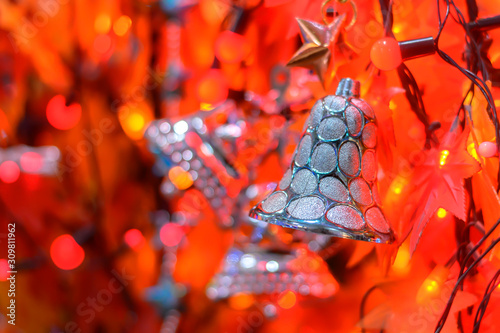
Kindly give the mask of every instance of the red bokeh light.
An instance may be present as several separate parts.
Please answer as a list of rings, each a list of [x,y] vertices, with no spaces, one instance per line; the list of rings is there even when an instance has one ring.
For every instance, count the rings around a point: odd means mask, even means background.
[[[105,34],[101,34],[103,35],[99,35],[95,38],[93,46],[96,51],[97,52],[101,54],[106,54],[111,48],[112,44],[112,40],[110,36]]]
[[[71,235],[66,234],[58,237],[52,242],[50,249],[50,255],[55,265],[59,268],[65,270],[71,270],[76,268],[83,262],[85,255],[83,248],[79,245]]]
[[[398,42],[393,38],[389,37],[385,37],[380,39],[374,43],[371,49],[370,54],[370,58],[373,63],[378,69],[386,71],[395,69],[402,63],[402,59],[401,52]]]
[[[176,246],[180,243],[183,238],[185,234],[181,226],[171,223],[166,223],[160,230],[160,238],[162,242],[164,245],[172,247],[172,246]]]
[[[35,152],[26,152],[20,157],[20,161],[21,167],[25,172],[31,173],[35,173],[39,171],[42,167],[43,165],[43,159],[41,155]]]
[[[80,120],[82,111],[80,105],[75,103],[70,105],[71,106],[66,106],[66,100],[64,96],[60,95],[56,95],[51,99],[47,105],[46,113],[47,119],[51,125],[57,129],[63,130],[67,130],[72,128],[76,126]]]
[[[0,281],[6,281],[9,276],[9,273],[6,273],[10,270],[9,267],[8,263],[6,259],[0,259]]]
[[[218,37],[215,44],[215,54],[218,59],[223,62],[228,63],[236,63],[242,60],[244,56],[245,48],[245,37],[228,30],[221,33]]]
[[[145,241],[145,239],[140,230],[136,229],[129,229],[124,235],[124,242],[131,248],[136,251],[140,249],[144,245]]]
[[[19,167],[16,162],[10,161],[4,161],[0,166],[0,180],[5,183],[9,184],[13,183],[17,181],[20,175],[20,171]]]
[[[199,81],[197,87],[197,95],[200,102],[205,103],[212,104],[216,104],[222,102],[227,98],[228,94],[228,86],[227,81],[221,71],[216,69],[210,69]]]

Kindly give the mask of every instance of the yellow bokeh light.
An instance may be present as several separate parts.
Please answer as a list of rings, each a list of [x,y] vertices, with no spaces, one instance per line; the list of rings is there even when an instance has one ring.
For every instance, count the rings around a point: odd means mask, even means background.
[[[279,298],[277,302],[280,307],[284,309],[289,309],[293,307],[296,303],[296,296],[294,292],[292,291],[286,291],[281,294],[280,294]]]
[[[449,274],[450,270],[449,268],[441,265],[437,265],[423,282],[418,291],[416,299],[418,304],[427,304],[441,295],[442,289],[448,279]]]
[[[119,120],[122,127],[127,136],[134,140],[138,140],[142,139],[145,130],[147,125],[152,119],[152,115],[147,105],[136,106],[130,105],[123,105],[119,110]]]
[[[99,34],[104,34],[108,33],[111,27],[111,20],[109,16],[109,15],[103,13],[97,16],[94,22],[94,27],[95,31]]]
[[[254,298],[252,295],[245,293],[238,293],[228,299],[231,308],[238,310],[243,310],[249,308],[254,302]]]
[[[389,103],[389,107],[391,110],[395,110],[397,107],[397,105],[392,99]]]
[[[400,176],[397,176],[392,182],[389,190],[395,193],[396,194],[401,194],[404,188],[408,182],[406,179]]]
[[[439,208],[437,212],[437,216],[440,218],[442,218],[446,217],[447,213],[447,211],[445,209],[441,208]]]
[[[114,23],[113,28],[113,30],[117,36],[123,36],[127,33],[130,28],[132,24],[132,21],[129,16],[123,15],[117,19]]]
[[[408,272],[410,267],[409,266],[410,259],[411,257],[408,248],[404,247],[400,247],[393,265],[393,270],[397,272],[402,274]]]
[[[145,121],[142,115],[138,113],[133,113],[131,114],[130,114],[126,121],[129,129],[135,132],[137,132],[141,131],[144,127]]]
[[[180,190],[184,190],[188,188],[193,184],[193,180],[191,174],[183,169],[183,168],[179,166],[174,166],[176,167],[171,168],[168,173],[168,176],[173,185]]]
[[[214,109],[214,106],[212,104],[206,103],[200,103],[200,110],[205,111],[209,111]]]
[[[441,153],[439,163],[442,167],[443,166],[446,164],[447,157],[448,159],[449,151],[447,150],[442,150]]]

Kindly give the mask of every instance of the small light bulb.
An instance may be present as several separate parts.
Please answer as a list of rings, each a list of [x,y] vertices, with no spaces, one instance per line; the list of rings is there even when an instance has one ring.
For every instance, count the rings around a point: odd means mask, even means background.
[[[402,62],[402,57],[400,48],[398,42],[393,38],[389,37],[385,37],[380,39],[374,43],[371,49],[370,53],[370,57],[372,62],[378,69],[386,71],[392,70],[398,67]]]
[[[440,166],[444,166],[446,163],[447,157],[448,159],[449,152],[448,150],[444,150],[442,151],[441,152],[440,160],[439,162]]]

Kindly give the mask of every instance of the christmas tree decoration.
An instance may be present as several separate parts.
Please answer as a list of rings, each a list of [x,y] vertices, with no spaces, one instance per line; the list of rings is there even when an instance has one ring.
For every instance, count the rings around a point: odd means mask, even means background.
[[[469,29],[473,31],[480,31],[482,32],[500,28],[500,15],[495,16],[491,17],[475,20],[477,21],[469,22],[468,25]]]
[[[275,295],[289,291],[304,296],[312,296],[322,298],[332,297],[337,291],[339,287],[338,283],[326,268],[325,264],[321,258],[312,252],[302,249],[297,250],[290,253],[275,253],[259,249],[243,251],[234,248],[229,250],[223,262],[221,271],[217,273],[207,288],[206,293],[210,299],[219,300],[228,298],[243,294],[250,294],[256,297],[262,295]]]
[[[47,1],[4,1],[0,3],[0,221],[0,286],[5,290],[0,332],[210,333],[214,332],[311,333],[380,332],[389,333],[500,332],[500,162],[500,16],[497,0],[436,1],[350,0],[175,0]]]
[[[179,304],[179,295],[182,295],[182,293],[179,289],[174,282],[167,278],[163,278],[157,285],[150,287],[145,290],[145,297],[149,302],[154,304],[158,309],[161,315],[164,316],[171,310],[177,308]]]
[[[496,144],[492,142],[485,141],[480,144],[478,148],[478,154],[484,157],[488,158],[499,155],[498,154],[498,150]]]
[[[251,218],[287,227],[332,235],[337,237],[384,243],[394,241],[393,232],[380,207],[377,189],[377,164],[375,151],[377,130],[373,111],[370,106],[359,97],[359,83],[350,79],[341,79],[335,96],[328,96],[316,102],[307,121],[304,133],[296,150],[294,160],[280,182],[277,189],[249,212]]]
[[[370,53],[371,61],[378,69],[386,71],[396,69],[404,61],[420,57],[431,55],[435,53],[435,46],[433,37],[422,38],[398,42],[393,37],[385,37],[375,42],[372,47]]]
[[[201,113],[187,119],[181,119],[176,122],[162,120],[152,122],[146,131],[145,136],[150,143],[150,148],[158,157],[157,169],[160,174],[166,174],[160,190],[165,196],[170,197],[193,186],[203,193],[219,216],[222,225],[228,226],[232,225],[231,208],[232,200],[226,195],[231,191],[227,188],[238,186],[238,174],[229,161],[232,153],[231,148],[226,142],[233,141],[242,135],[242,128],[243,122],[235,123],[219,123],[219,117],[233,107],[229,102],[207,113]],[[224,115],[222,119],[231,119]]]
[[[425,157],[425,161],[415,171],[413,182],[415,189],[413,193],[414,202],[417,203],[414,208],[413,218],[410,222],[412,226],[412,231],[410,247],[411,252],[414,252],[425,227],[431,215],[441,208],[452,213],[459,219],[466,220],[466,193],[464,187],[464,178],[468,178],[472,176],[480,170],[479,163],[466,151],[466,140],[469,134],[468,129],[460,133],[456,122],[449,133],[448,132],[438,148],[431,149]]]
[[[298,66],[313,69],[318,76],[321,82],[325,85],[327,81],[327,73],[332,73],[334,59],[332,59],[334,53],[333,49],[340,33],[342,25],[346,17],[344,13],[333,19],[333,21],[327,25],[323,25],[316,22],[299,19],[297,19],[304,43],[288,62],[286,66]]]

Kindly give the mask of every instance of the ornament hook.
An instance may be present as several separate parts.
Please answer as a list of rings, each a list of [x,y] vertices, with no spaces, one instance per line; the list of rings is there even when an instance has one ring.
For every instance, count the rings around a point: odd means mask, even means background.
[[[354,25],[356,23],[358,14],[357,7],[354,1],[352,0],[336,0],[337,3],[344,4],[348,2],[349,2],[352,8],[353,14],[351,21],[345,26],[346,31],[347,30],[351,29]],[[335,0],[324,0],[321,7],[321,10],[323,18],[323,21],[327,26],[328,24],[327,9],[328,5],[334,1]]]

